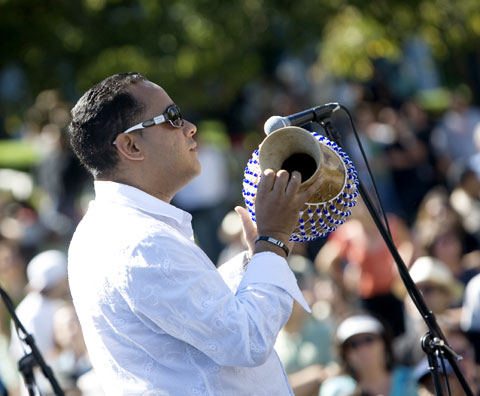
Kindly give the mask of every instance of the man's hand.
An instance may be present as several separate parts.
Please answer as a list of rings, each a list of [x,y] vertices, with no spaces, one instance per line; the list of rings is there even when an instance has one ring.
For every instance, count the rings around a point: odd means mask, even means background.
[[[255,204],[256,220],[257,226],[249,219],[247,211],[243,208],[238,207],[234,209],[241,216],[245,237],[251,253],[263,251],[273,251],[285,255],[282,249],[268,242],[261,241],[255,245],[255,240],[259,234],[272,237],[284,243],[291,249],[293,245],[289,240],[291,235],[297,224],[300,210],[308,200],[317,190],[321,183],[320,179],[316,180],[309,188],[303,191],[299,191],[301,180],[301,176],[299,172],[294,171],[289,179],[288,171],[282,170],[275,173],[272,169],[268,169],[263,172],[258,186]]]

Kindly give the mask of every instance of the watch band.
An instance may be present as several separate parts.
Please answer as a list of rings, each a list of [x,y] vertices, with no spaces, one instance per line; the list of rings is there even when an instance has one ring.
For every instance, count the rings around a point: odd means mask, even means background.
[[[287,258],[290,252],[288,247],[282,242],[274,238],[267,236],[260,236],[256,239],[255,243],[259,241],[265,241],[276,245],[281,248],[285,251]]]

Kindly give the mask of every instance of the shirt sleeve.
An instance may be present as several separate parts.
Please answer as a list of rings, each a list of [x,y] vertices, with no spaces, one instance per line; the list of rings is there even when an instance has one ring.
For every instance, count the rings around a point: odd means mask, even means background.
[[[290,316],[294,298],[308,309],[286,260],[273,253],[263,253],[254,255],[236,292],[232,292],[209,259],[192,242],[167,236],[152,236],[138,244],[133,251],[126,269],[125,282],[121,292],[131,310],[141,322],[155,332],[166,333],[191,345],[207,355],[218,364],[228,366],[256,366],[264,363],[272,351],[278,333]]]
[[[246,272],[240,284],[238,289],[242,292],[262,283],[274,285],[284,290],[294,299],[302,305],[307,312],[312,312],[299,289],[295,276],[289,267],[287,261],[280,256],[272,252],[262,252],[254,255],[250,261]]]
[[[249,260],[247,250],[236,255],[226,262],[217,268],[220,275],[224,281],[228,286],[234,294],[237,290],[239,285],[245,273]]]

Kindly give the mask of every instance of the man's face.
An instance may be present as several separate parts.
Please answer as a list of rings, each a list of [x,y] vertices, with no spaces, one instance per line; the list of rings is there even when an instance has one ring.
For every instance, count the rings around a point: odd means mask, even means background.
[[[144,160],[148,172],[154,172],[159,175],[159,182],[177,185],[181,188],[200,173],[201,167],[197,157],[196,143],[193,136],[196,132],[196,126],[185,119],[183,127],[177,128],[173,127],[168,121],[163,123],[146,128],[136,133],[140,133],[139,142],[146,158]],[[166,109],[174,103],[165,91],[157,85],[148,81],[144,81],[132,86],[131,91],[135,96],[145,104],[145,110],[141,120],[147,120],[165,113]]]

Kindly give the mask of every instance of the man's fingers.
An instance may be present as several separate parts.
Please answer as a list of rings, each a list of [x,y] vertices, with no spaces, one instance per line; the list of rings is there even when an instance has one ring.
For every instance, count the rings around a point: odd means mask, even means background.
[[[301,183],[301,175],[298,171],[293,171],[291,175],[291,177],[286,188],[286,195],[288,196],[292,196],[297,193]]]
[[[236,212],[240,217],[242,223],[243,233],[246,242],[249,250],[249,257],[252,257],[255,249],[255,241],[257,237],[257,230],[256,226],[250,218],[247,211],[244,207],[238,206],[234,208]]]
[[[288,183],[289,181],[289,173],[285,170],[280,170],[276,172],[275,182],[273,187],[273,191],[278,194],[284,194]]]
[[[247,211],[244,207],[239,206],[235,206],[235,211],[239,216],[241,220],[245,238],[246,239],[248,244],[249,244],[256,239],[257,235],[257,230],[256,226],[251,219]]]
[[[262,174],[260,181],[258,185],[257,194],[260,195],[264,194],[271,191],[274,185],[275,179],[275,172],[271,169],[266,169]]]
[[[242,223],[243,229],[249,234],[254,234],[256,233],[256,229],[254,224],[250,218],[249,214],[245,208],[240,206],[236,206],[235,208],[235,212],[239,215]]]

